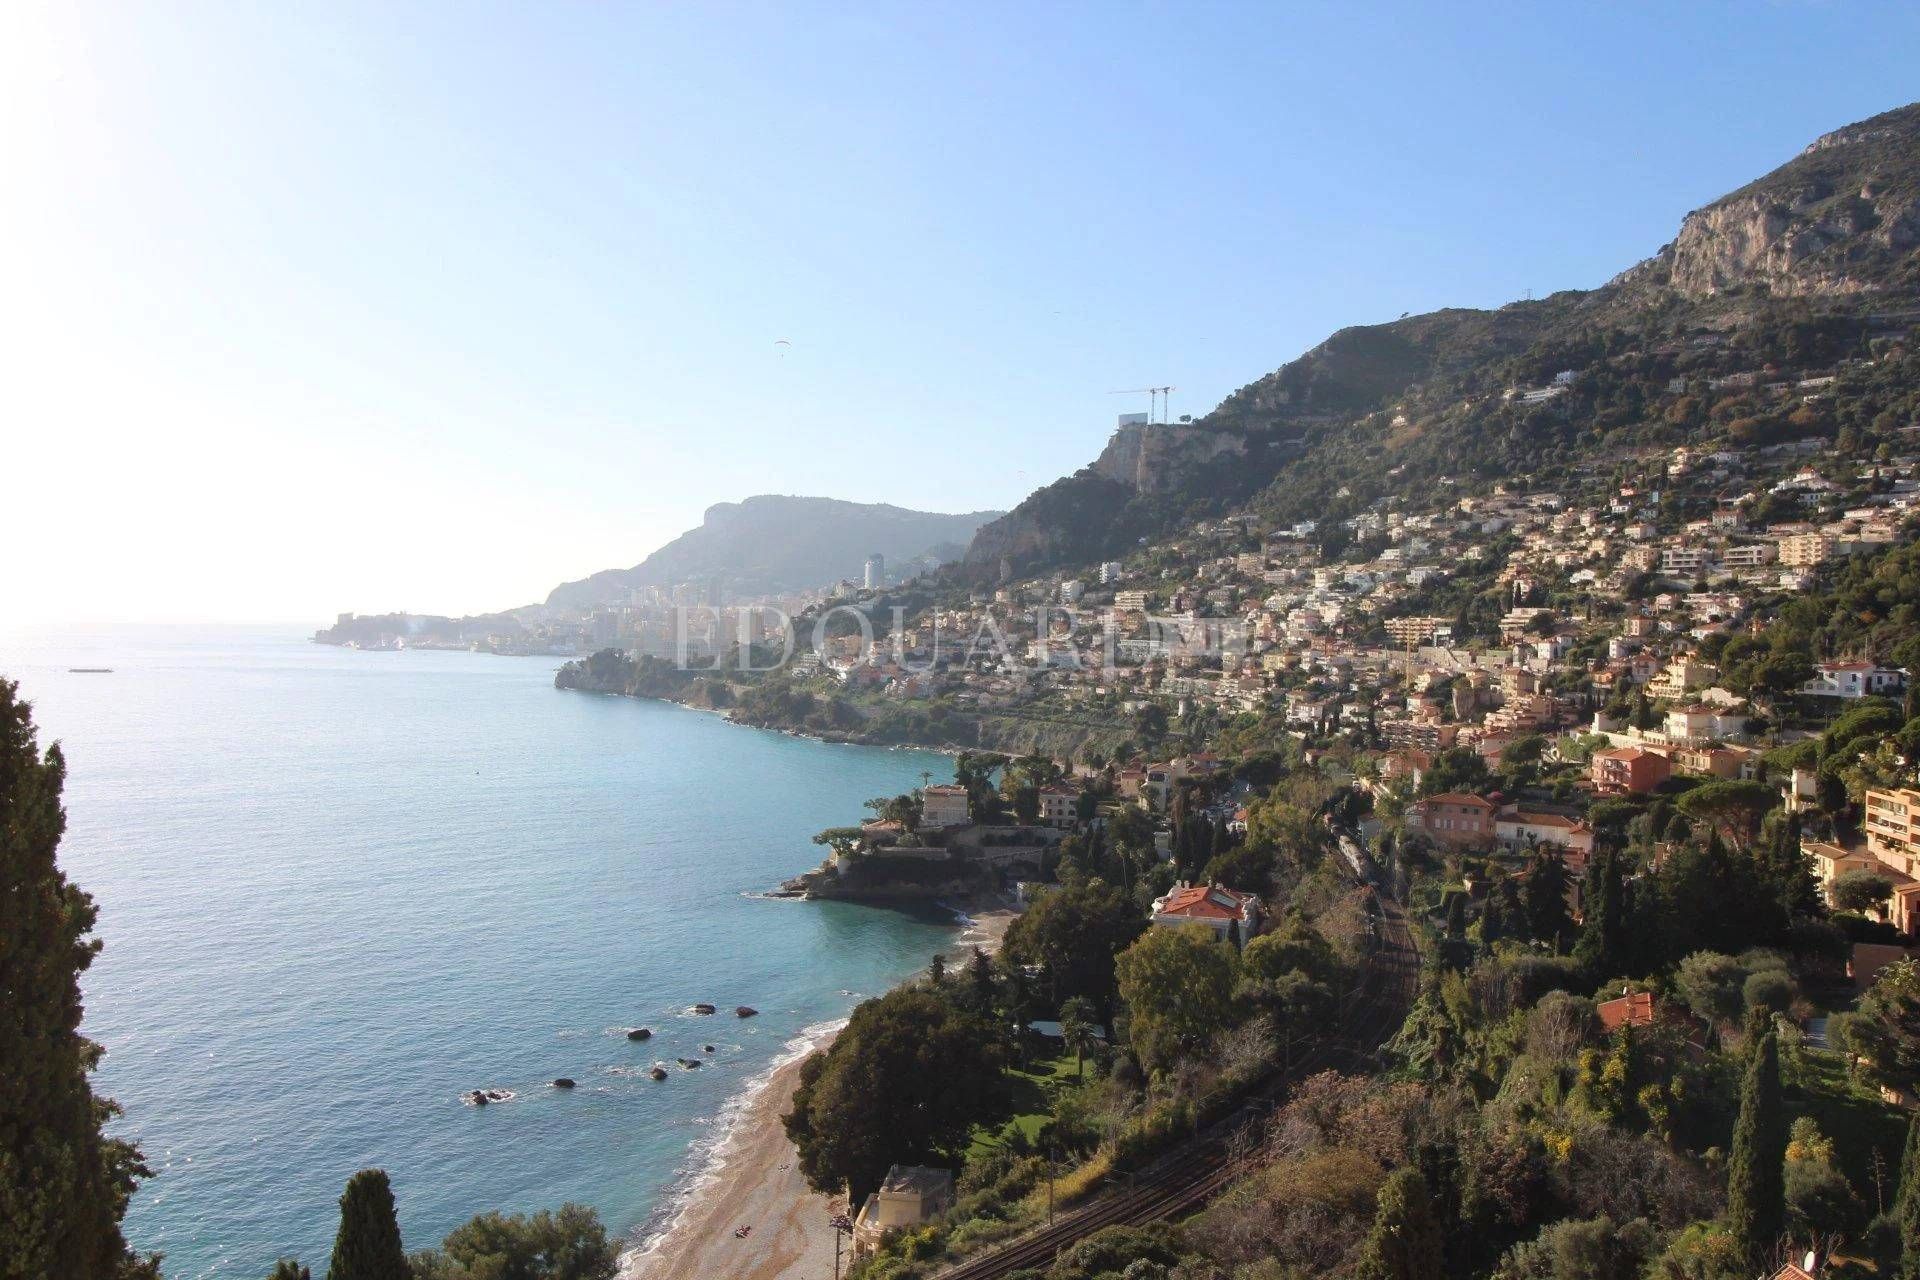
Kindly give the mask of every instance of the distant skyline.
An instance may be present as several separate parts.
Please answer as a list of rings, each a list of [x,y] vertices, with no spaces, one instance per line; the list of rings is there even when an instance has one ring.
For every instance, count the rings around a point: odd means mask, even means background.
[[[1003,508],[1093,459],[1119,415],[1147,404],[1112,390],[1172,383],[1171,412],[1197,414],[1346,325],[1596,286],[1670,240],[1684,214],[1784,162],[1820,133],[1914,100],[1920,13],[1908,4],[1455,6],[1006,6],[11,5],[0,11],[0,347],[0,491],[16,553],[0,560],[0,627],[82,621],[327,621],[340,610],[470,613],[532,602],[561,581],[638,562],[717,503],[771,491],[946,511]]]

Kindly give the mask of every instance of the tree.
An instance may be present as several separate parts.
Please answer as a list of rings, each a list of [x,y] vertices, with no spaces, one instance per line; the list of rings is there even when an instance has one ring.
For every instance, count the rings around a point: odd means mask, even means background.
[[[1444,1275],[1442,1257],[1443,1235],[1432,1211],[1426,1181],[1417,1169],[1403,1167],[1392,1172],[1380,1189],[1373,1226],[1362,1248],[1356,1273],[1360,1280],[1441,1280]]]
[[[541,1211],[531,1217],[485,1213],[450,1232],[440,1249],[423,1251],[412,1256],[413,1280],[613,1280],[619,1270],[619,1246],[609,1239],[596,1210],[570,1202],[557,1211]]]
[[[855,1205],[874,1192],[890,1164],[952,1163],[966,1146],[973,1125],[1004,1102],[1004,1044],[995,1025],[924,988],[902,988],[860,1005],[831,1047],[808,1058],[784,1125],[798,1152],[801,1170],[815,1190],[831,1194],[847,1188]]]
[[[1183,1057],[1204,1050],[1229,1023],[1237,962],[1235,950],[1204,925],[1154,927],[1119,956],[1116,966],[1119,993],[1129,1012],[1129,1033],[1133,1046],[1145,1064],[1163,1069]]]
[[[1899,1182],[1893,1215],[1899,1234],[1901,1250],[1900,1280],[1916,1280],[1920,1275],[1920,1119],[1910,1120],[1899,1175]]]
[[[1841,910],[1865,914],[1877,910],[1891,896],[1894,886],[1890,878],[1884,874],[1865,868],[1857,868],[1845,872],[1834,879],[1831,890],[1834,906]]]
[[[1086,997],[1076,996],[1063,1003],[1059,1013],[1063,1040],[1076,1053],[1076,1075],[1084,1075],[1084,1055],[1097,1042],[1094,1035],[1098,1012]]]
[[[383,1169],[364,1169],[351,1176],[339,1201],[341,1217],[328,1272],[328,1280],[410,1280],[411,1273],[402,1243],[390,1181]]]
[[[1776,1033],[1768,1029],[1749,1058],[1729,1157],[1726,1223],[1750,1264],[1762,1267],[1769,1259],[1785,1225],[1783,1166],[1787,1144],[1782,1105]]]
[[[975,945],[968,961],[966,994],[964,1003],[968,1011],[983,1017],[991,1016],[994,1006],[996,987],[992,961],[982,947]]]
[[[1522,890],[1524,911],[1530,938],[1551,944],[1558,949],[1573,927],[1567,904],[1567,881],[1565,864],[1559,852],[1550,846],[1544,846],[1534,854],[1525,876]]]
[[[1110,1030],[1115,989],[1115,957],[1133,943],[1148,926],[1136,904],[1117,887],[1097,878],[1040,893],[1025,912],[1012,922],[1004,941],[1004,954],[1012,963],[1039,966],[1050,987],[1055,1007],[1078,995],[1091,1000]]]
[[[1913,961],[1901,961],[1884,967],[1870,989],[1860,998],[1855,1013],[1843,1023],[1848,1050],[1866,1062],[1877,1077],[1888,1083],[1909,1083],[1920,1077],[1920,966]]]
[[[1688,955],[1680,964],[1674,979],[1682,997],[1693,1012],[1709,1024],[1731,1023],[1740,1016],[1744,1004],[1743,987],[1746,970],[1733,958],[1719,953],[1702,951]]]
[[[1588,874],[1581,934],[1573,954],[1592,979],[1600,980],[1621,972],[1627,947],[1623,875],[1618,854],[1611,846],[1603,846],[1598,849]]]
[[[1821,1133],[1813,1117],[1803,1116],[1793,1120],[1786,1152],[1783,1181],[1784,1197],[1788,1221],[1796,1239],[1807,1240],[1855,1237],[1866,1222],[1865,1206],[1839,1168],[1834,1143]]]
[[[279,1259],[267,1280],[311,1280],[311,1273],[309,1268],[300,1264],[296,1260]]]
[[[57,744],[40,755],[29,705],[18,698],[16,683],[0,680],[0,1082],[0,1257],[0,1279],[106,1280],[110,1277],[158,1277],[159,1257],[138,1258],[129,1250],[119,1225],[138,1180],[149,1175],[136,1146],[103,1136],[102,1126],[119,1112],[112,1102],[93,1094],[88,1077],[102,1056],[99,1046],[79,1033],[83,1010],[79,978],[102,947],[91,935],[98,915],[92,897],[69,882],[55,860],[65,824],[62,796],[66,764]]]
[[[1764,816],[1781,801],[1779,794],[1767,784],[1750,780],[1719,780],[1701,784],[1680,796],[1676,804],[1681,813],[1692,819],[1710,824],[1720,831],[1737,847],[1744,848],[1750,843]]]

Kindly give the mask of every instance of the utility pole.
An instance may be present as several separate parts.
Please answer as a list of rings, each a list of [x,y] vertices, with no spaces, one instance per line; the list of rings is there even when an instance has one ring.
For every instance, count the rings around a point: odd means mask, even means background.
[[[1049,1227],[1053,1226],[1055,1205],[1054,1194],[1055,1170],[1055,1152],[1053,1147],[1050,1143],[1048,1150],[1048,1223]]]
[[[834,1231],[835,1248],[834,1263],[834,1280],[840,1280],[841,1270],[842,1236],[852,1233],[853,1225],[848,1214],[839,1214],[831,1217],[829,1221]]]

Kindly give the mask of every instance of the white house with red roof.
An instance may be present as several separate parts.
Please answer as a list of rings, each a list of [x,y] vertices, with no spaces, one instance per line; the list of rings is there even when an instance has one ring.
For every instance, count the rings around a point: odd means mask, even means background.
[[[1904,688],[1907,674],[1901,670],[1881,667],[1870,662],[1815,663],[1815,676],[1802,686],[1800,692],[1807,695],[1850,699],[1896,693]]]
[[[1182,883],[1154,901],[1151,924],[1163,926],[1198,924],[1212,928],[1222,939],[1227,938],[1237,922],[1242,940],[1249,938],[1258,919],[1258,899],[1255,895],[1241,893],[1216,885],[1193,886]]]

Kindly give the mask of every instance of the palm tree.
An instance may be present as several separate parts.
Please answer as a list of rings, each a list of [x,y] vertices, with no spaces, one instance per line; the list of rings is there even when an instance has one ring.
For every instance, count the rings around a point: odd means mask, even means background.
[[[1061,1027],[1063,1040],[1076,1053],[1076,1076],[1084,1077],[1084,1055],[1095,1043],[1095,1026],[1099,1015],[1091,1000],[1083,996],[1075,996],[1064,1002],[1060,1010]]]

